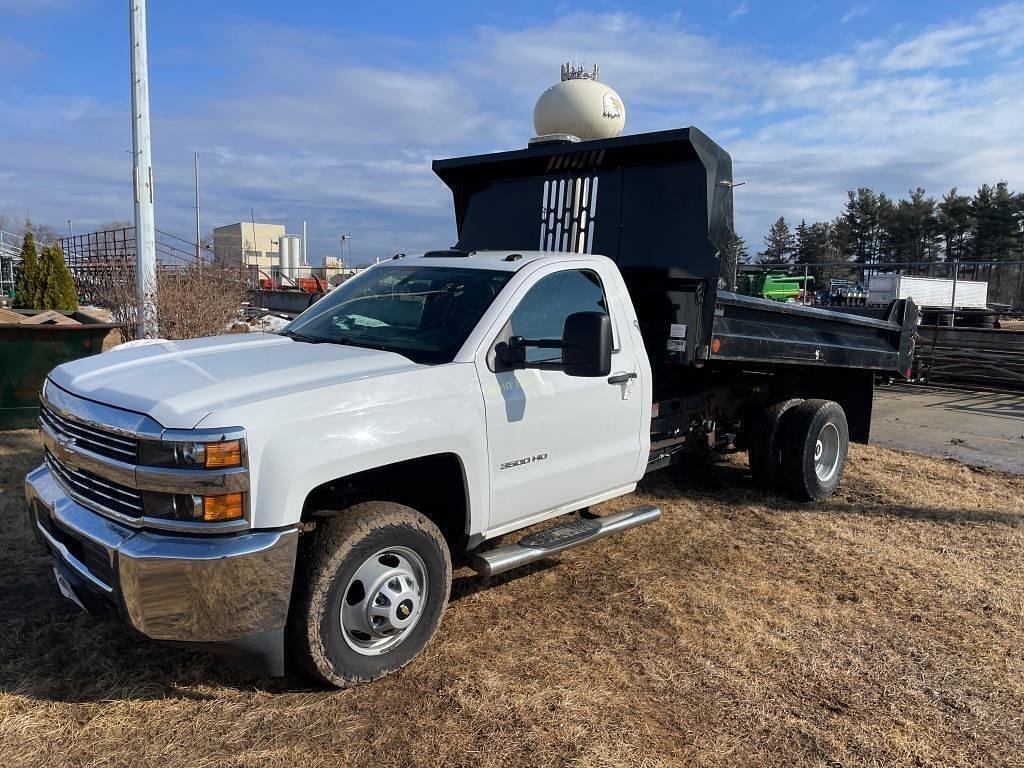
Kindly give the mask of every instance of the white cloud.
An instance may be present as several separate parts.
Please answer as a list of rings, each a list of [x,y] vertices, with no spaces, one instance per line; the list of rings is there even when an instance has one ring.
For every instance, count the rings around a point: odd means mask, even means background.
[[[743,16],[749,12],[749,3],[747,0],[743,0],[729,13],[729,18],[734,20]]]
[[[897,45],[881,60],[880,66],[887,71],[915,70],[956,67],[966,64],[977,54],[986,53],[996,58],[1004,58],[1018,53],[1024,46],[1024,4],[1016,2],[994,8],[982,10],[969,19],[941,25]]]
[[[869,13],[870,9],[867,5],[855,5],[846,13],[841,18],[841,23],[844,25],[857,18],[865,16]]]

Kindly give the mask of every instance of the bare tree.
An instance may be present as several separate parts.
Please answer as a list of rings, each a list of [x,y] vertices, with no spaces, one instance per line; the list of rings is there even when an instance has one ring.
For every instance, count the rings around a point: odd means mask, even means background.
[[[157,319],[161,338],[184,339],[216,335],[226,332],[233,320],[237,319],[246,294],[244,282],[237,270],[229,270],[207,265],[191,264],[182,267],[172,268],[162,265],[158,268]],[[138,301],[135,288],[133,263],[123,262],[119,268],[95,273],[95,282],[92,287],[95,302],[110,311],[112,322],[126,323],[127,327],[122,334],[125,341],[137,339]]]

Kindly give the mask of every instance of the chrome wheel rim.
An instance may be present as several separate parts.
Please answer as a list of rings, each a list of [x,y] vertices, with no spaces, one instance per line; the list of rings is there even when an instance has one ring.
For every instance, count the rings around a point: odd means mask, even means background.
[[[346,587],[342,602],[340,621],[343,637],[350,648],[362,655],[372,656],[388,652],[401,643],[418,622],[422,614],[428,585],[427,569],[423,560],[415,551],[405,547],[391,547],[379,551],[366,559],[356,570]]]
[[[814,454],[814,467],[816,475],[821,482],[828,482],[835,474],[838,468],[840,455],[840,439],[837,427],[832,423],[827,423],[820,432],[815,443]]]

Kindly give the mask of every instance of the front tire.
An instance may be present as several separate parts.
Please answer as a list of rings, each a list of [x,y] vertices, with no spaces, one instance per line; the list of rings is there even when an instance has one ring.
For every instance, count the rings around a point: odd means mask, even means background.
[[[300,659],[307,671],[324,682],[343,688],[374,680],[401,669],[419,654],[435,632],[447,604],[453,572],[448,547],[437,525],[413,509],[393,502],[369,502],[354,506],[321,524],[307,553],[305,578],[299,585],[292,629]]]

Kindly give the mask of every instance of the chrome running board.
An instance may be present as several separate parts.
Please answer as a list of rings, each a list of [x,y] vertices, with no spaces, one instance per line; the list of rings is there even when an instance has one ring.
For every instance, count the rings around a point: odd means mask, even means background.
[[[473,554],[470,566],[483,576],[492,576],[545,558],[586,543],[658,520],[661,515],[660,508],[649,505],[640,505],[603,517],[574,519],[525,536],[517,543]]]

